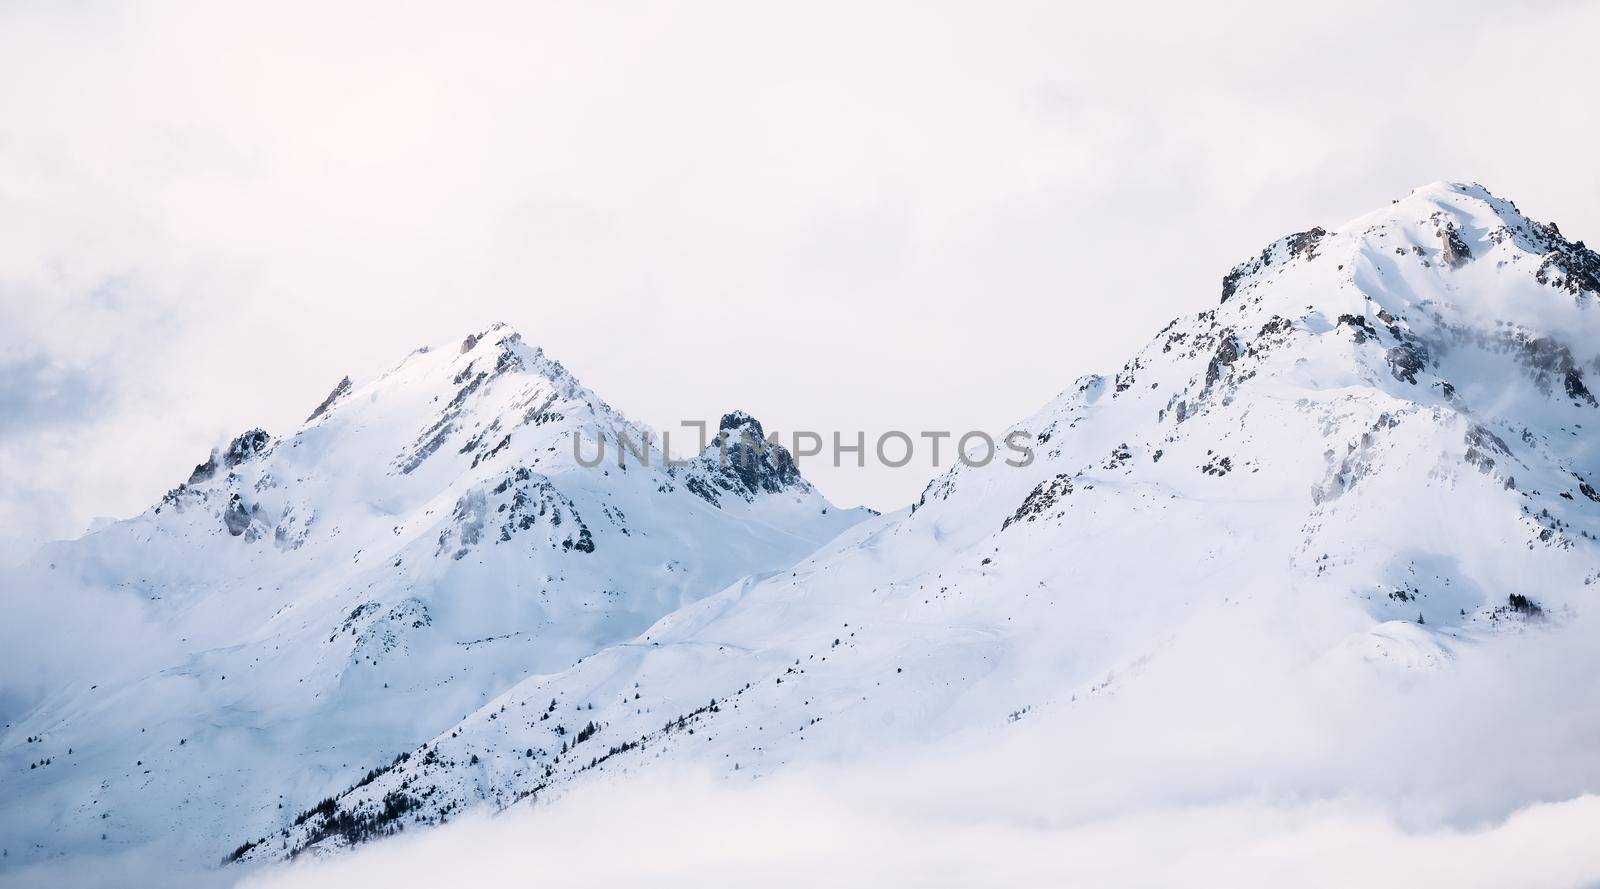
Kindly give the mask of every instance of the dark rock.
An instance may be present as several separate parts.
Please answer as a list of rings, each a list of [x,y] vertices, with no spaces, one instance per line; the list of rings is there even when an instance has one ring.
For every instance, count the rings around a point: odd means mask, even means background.
[[[1421,343],[1411,340],[1389,349],[1385,353],[1385,357],[1395,378],[1411,384],[1417,384],[1416,373],[1425,369],[1428,363],[1428,353]]]
[[[1312,260],[1317,257],[1316,249],[1327,232],[1319,226],[1307,231],[1291,234],[1277,240],[1263,249],[1259,255],[1236,266],[1223,278],[1221,302],[1225,303],[1235,295],[1248,278],[1275,262],[1298,258]]]
[[[217,456],[214,451],[207,461],[196,466],[186,484],[192,485],[214,478],[218,467]]]
[[[1219,477],[1227,474],[1233,470],[1233,465],[1230,457],[1217,455],[1200,468],[1203,473]]]
[[[245,507],[238,493],[231,495],[230,500],[223,514],[224,523],[229,533],[233,536],[241,536],[250,526],[250,513]]]
[[[196,466],[186,484],[193,485],[214,478],[221,466],[234,467],[268,450],[271,443],[271,436],[263,430],[256,428],[242,434],[231,441],[227,449],[219,455],[215,450],[206,461]]]
[[[1206,377],[1206,387],[1210,387],[1221,377],[1226,369],[1238,360],[1240,354],[1237,342],[1231,331],[1224,331],[1221,341],[1208,366]]]
[[[1072,493],[1074,489],[1071,479],[1067,474],[1058,474],[1053,478],[1042,482],[1033,489],[1014,513],[1003,521],[1002,531],[1014,523],[1023,521],[1031,522],[1040,517],[1061,498]]]
[[[1459,268],[1464,265],[1472,258],[1472,253],[1466,242],[1462,239],[1456,226],[1452,223],[1448,223],[1440,231],[1440,235],[1443,245],[1443,258],[1450,267]]]
[[[720,508],[720,502],[714,489],[709,486],[706,482],[697,476],[690,476],[684,483],[685,488],[708,502],[712,506]]]
[[[233,439],[223,457],[224,464],[229,467],[234,467],[266,451],[269,447],[272,440],[270,435],[260,428],[255,428]]]
[[[1512,453],[1507,443],[1485,427],[1475,425],[1468,428],[1464,438],[1467,448],[1464,457],[1465,461],[1487,475],[1492,474],[1496,461],[1490,454],[1497,454],[1508,458]]]
[[[765,434],[762,426],[759,421],[752,416],[741,410],[736,410],[723,415],[719,424],[719,432],[732,430],[737,431],[750,430],[754,436],[764,438]]]
[[[748,501],[760,493],[776,493],[803,482],[792,454],[780,444],[767,440],[761,422],[743,411],[732,411],[721,418],[718,432],[702,455],[686,469],[685,488],[715,506],[720,506],[713,487],[735,494]]]
[[[1336,322],[1336,326],[1349,326],[1354,332],[1354,339],[1358,345],[1364,343],[1368,338],[1377,339],[1377,331],[1367,320],[1364,315],[1346,313],[1339,316]]]
[[[308,417],[306,423],[314,420],[326,413],[335,403],[349,393],[352,388],[352,383],[349,377],[345,376],[330,393],[314,410]]]
[[[1289,235],[1284,239],[1289,255],[1296,258],[1315,259],[1317,255],[1315,251],[1321,240],[1327,233],[1324,229],[1319,226],[1307,231]]]
[[[1566,368],[1563,378],[1565,391],[1574,402],[1584,402],[1592,406],[1597,406],[1596,399],[1585,386],[1582,380],[1582,372],[1574,366]]]
[[[1535,275],[1540,283],[1557,287],[1575,295],[1590,294],[1600,294],[1600,254],[1586,247],[1582,241],[1568,242],[1553,223],[1541,228],[1540,246],[1547,250]]]

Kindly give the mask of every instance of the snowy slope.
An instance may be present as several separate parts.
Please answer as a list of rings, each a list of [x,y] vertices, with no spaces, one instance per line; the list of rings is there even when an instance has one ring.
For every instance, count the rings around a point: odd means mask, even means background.
[[[301,796],[243,857],[265,861],[440,822],[472,808],[560,798],[592,781],[675,765],[709,767],[730,778],[766,775],[789,763],[846,761],[968,734],[987,740],[1035,723],[1109,739],[1117,712],[1093,702],[1138,692],[1153,672],[1179,678],[1221,652],[1272,652],[1294,688],[1399,688],[1532,633],[1552,633],[1590,607],[1600,566],[1600,455],[1592,445],[1600,364],[1600,258],[1476,186],[1438,183],[1329,232],[1318,228],[1278,240],[1225,276],[1219,305],[1173,322],[1112,377],[1086,376],[1019,427],[1039,441],[1031,466],[958,467],[932,482],[914,508],[862,522],[795,566],[747,579],[665,616],[637,637],[518,684],[366,781],[325,801]],[[1228,688],[1211,702],[1169,701],[1171,726],[1192,736],[1168,754],[1224,736]],[[1387,703],[1346,701],[1352,740]],[[1593,768],[1548,793],[1592,789]],[[1371,774],[1390,774],[1378,760],[1362,760]]]
[[[833,509],[796,471],[786,451],[726,467],[715,451],[671,468],[652,444],[648,467],[632,457],[619,464],[618,436],[639,444],[646,435],[512,330],[498,325],[443,348],[419,350],[380,378],[358,387],[344,379],[299,429],[282,439],[254,429],[219,449],[146,513],[46,549],[16,583],[68,608],[68,592],[90,591],[133,610],[152,637],[147,658],[96,668],[57,687],[6,726],[0,741],[0,829],[8,863],[164,841],[210,864],[242,837],[275,829],[299,802],[347,786],[369,768],[440,733],[527,675],[561,669],[752,572],[781,570],[870,513]],[[570,441],[578,434],[591,458],[602,436],[611,444],[604,465],[580,466]],[[725,437],[761,428],[753,418],[737,411],[724,418]]]

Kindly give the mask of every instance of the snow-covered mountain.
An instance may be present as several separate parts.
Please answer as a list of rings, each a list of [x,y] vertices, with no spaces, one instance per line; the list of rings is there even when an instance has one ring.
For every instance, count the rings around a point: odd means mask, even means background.
[[[303,804],[349,785],[366,771],[434,737],[529,675],[560,670],[605,646],[632,638],[666,614],[754,572],[781,570],[871,513],[834,509],[799,474],[788,451],[739,452],[742,434],[760,435],[760,423],[740,411],[725,416],[717,439],[697,458],[669,466],[655,441],[644,460],[622,451],[622,438],[638,450],[648,436],[517,333],[498,325],[441,349],[420,349],[382,377],[357,387],[345,378],[297,430],[281,438],[255,428],[217,450],[145,513],[43,551],[19,580],[41,598],[87,589],[136,607],[156,633],[149,658],[125,666],[108,665],[54,689],[6,727],[0,750],[0,825],[8,864],[79,852],[114,850],[157,840],[212,862],[241,838],[276,830]],[[582,466],[571,437],[581,436],[585,464],[608,444],[604,463]]]
[[[1286,236],[1230,271],[1204,311],[1174,321],[1111,377],[1085,376],[1018,428],[1035,441],[1029,465],[959,465],[932,481],[914,507],[873,518],[829,509],[781,450],[741,467],[716,459],[722,444],[760,425],[737,411],[722,419],[723,440],[680,468],[577,466],[568,437],[642,433],[504,329],[412,358],[362,389],[342,383],[294,436],[241,435],[146,514],[44,552],[35,566],[41,590],[82,585],[148,601],[175,646],[162,668],[60,687],[8,728],[0,747],[0,819],[12,855],[31,857],[172,837],[215,857],[268,862],[450,820],[467,811],[556,802],[600,782],[688,766],[737,780],[963,738],[974,762],[1009,738],[1101,756],[1146,743],[1162,763],[1235,745],[1266,769],[1296,773],[1340,743],[1357,752],[1337,791],[1369,774],[1404,791],[1406,770],[1460,762],[1397,724],[1365,726],[1399,707],[1371,690],[1413,687],[1466,661],[1488,664],[1515,689],[1527,661],[1480,658],[1572,623],[1589,608],[1600,566],[1600,455],[1592,445],[1600,374],[1600,257],[1477,186],[1438,183],[1336,228]],[[1245,685],[1210,686],[1219,652],[1286,674],[1273,690],[1311,698],[1345,734],[1328,742],[1321,733],[1227,733]],[[1562,759],[1564,785],[1519,778],[1516,793],[1554,798],[1600,787],[1596,768]],[[1427,787],[1494,782],[1492,762],[1470,777],[1440,772]],[[1511,763],[1558,753],[1524,737]],[[1200,796],[1233,776],[1201,767]],[[1597,707],[1562,723],[1582,736]]]
[[[1418,676],[1530,632],[1554,628],[1590,607],[1600,569],[1600,464],[1592,432],[1600,422],[1600,257],[1477,186],[1437,183],[1330,231],[1318,228],[1279,239],[1228,273],[1211,308],[1173,322],[1111,377],[1087,376],[1018,427],[1037,440],[1031,465],[958,466],[931,482],[915,507],[859,523],[793,567],[751,577],[666,615],[642,633],[545,675],[529,677],[336,795],[293,799],[274,831],[239,837],[244,859],[275,859],[447,820],[466,809],[562,798],[598,778],[690,764],[736,778],[767,775],[789,763],[850,760],[880,748],[972,733],[990,739],[1047,713],[1077,734],[1103,731],[1114,717],[1093,702],[1136,689],[1152,670],[1181,676],[1199,653],[1251,647],[1269,635],[1287,650],[1296,683],[1331,674],[1352,690],[1383,670]],[[1179,727],[1197,740],[1220,724]],[[1580,790],[1593,774],[1570,773]]]

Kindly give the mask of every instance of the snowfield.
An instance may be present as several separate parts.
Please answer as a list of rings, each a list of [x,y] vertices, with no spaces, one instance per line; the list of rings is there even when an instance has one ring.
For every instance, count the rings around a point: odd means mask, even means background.
[[[231,861],[206,877],[271,885],[480,882],[551,884],[1036,885],[1584,885],[1600,877],[1592,842],[1600,775],[1594,582],[1600,577],[1600,320],[1600,257],[1475,185],[1436,183],[1345,225],[1285,236],[1231,271],[1206,310],[1174,321],[1113,375],[1084,377],[1016,427],[1037,441],[1031,465],[958,466],[930,483],[917,504],[885,516],[833,509],[775,454],[748,479],[700,460],[681,470],[574,466],[564,435],[637,430],[535,349],[503,329],[411,358],[380,381],[344,389],[289,439],[242,438],[146,514],[42,552],[25,579],[44,601],[107,602],[135,622],[142,653],[62,669],[5,729],[0,824],[14,874],[162,843],[187,863]]]

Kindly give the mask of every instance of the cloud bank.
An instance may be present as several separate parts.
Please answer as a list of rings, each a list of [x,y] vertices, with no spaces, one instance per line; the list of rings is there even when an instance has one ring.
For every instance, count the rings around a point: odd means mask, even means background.
[[[1201,627],[1104,698],[1045,706],[1000,730],[990,727],[909,747],[778,771],[761,779],[640,767],[580,787],[550,804],[479,815],[323,860],[298,862],[244,876],[248,889],[361,885],[608,886],[1060,886],[1473,886],[1579,887],[1600,877],[1600,853],[1591,840],[1600,797],[1576,789],[1596,786],[1591,740],[1600,724],[1600,702],[1561,678],[1576,665],[1594,666],[1594,656],[1580,654],[1591,627],[1585,622],[1461,649],[1441,668],[1386,667],[1339,647],[1309,663],[1296,640],[1257,633],[1267,623],[1244,619],[1231,643]]]
[[[686,886],[1328,886],[1587,887],[1600,877],[1600,853],[1591,842],[1600,782],[1591,742],[1600,727],[1600,696],[1576,687],[1569,677],[1599,667],[1589,618],[1535,626],[1484,644],[1453,645],[1434,667],[1372,661],[1362,644],[1310,650],[1281,615],[1263,613],[1199,622],[1143,667],[1108,684],[1109,694],[1044,703],[1016,721],[907,745],[856,745],[872,752],[782,769],[754,781],[740,774],[652,768],[648,759],[541,804],[415,832],[343,855],[245,875],[249,889],[353,885]]]
[[[1583,885],[1600,871],[1600,854],[1592,849],[1592,823],[1600,814],[1600,796],[1532,806],[1496,825],[1479,830],[1406,830],[1383,813],[1340,803],[1288,806],[1244,802],[1154,810],[1077,825],[1028,824],[999,820],[954,821],[859,809],[844,795],[826,791],[826,773],[737,788],[707,779],[666,781],[596,795],[577,805],[495,818],[471,817],[439,831],[401,839],[348,857],[294,865],[241,883],[250,889],[368,885],[419,887],[443,885],[603,887],[620,886],[925,886],[929,887],[1102,885],[1107,886],[1345,887],[1350,886],[1566,887]]]

